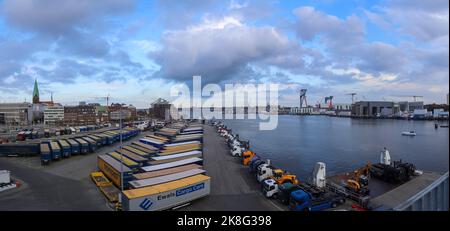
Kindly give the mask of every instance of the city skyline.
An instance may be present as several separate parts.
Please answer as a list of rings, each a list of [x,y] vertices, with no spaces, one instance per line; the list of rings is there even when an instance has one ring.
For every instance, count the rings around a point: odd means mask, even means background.
[[[281,84],[279,104],[286,106],[299,106],[299,89],[308,88],[307,98],[310,105],[314,105],[319,98],[332,95],[335,102],[350,103],[352,98],[347,93],[357,92],[358,100],[413,100],[399,96],[421,95],[426,103],[445,103],[448,92],[448,55],[449,49],[448,22],[448,1],[366,1],[362,0],[348,1],[329,0],[323,1],[215,1],[207,0],[175,2],[171,1],[135,1],[127,0],[105,1],[88,1],[52,0],[42,1],[22,0],[18,1],[0,0],[0,83],[1,102],[32,102],[33,82],[38,79],[41,99],[49,100],[52,92],[55,101],[65,105],[75,105],[80,101],[106,103],[101,98],[111,94],[111,102],[131,104],[139,108],[148,108],[151,102],[159,98],[171,99],[169,95],[170,86],[181,83],[189,83],[193,75],[201,75],[206,83],[253,83],[272,82]]]

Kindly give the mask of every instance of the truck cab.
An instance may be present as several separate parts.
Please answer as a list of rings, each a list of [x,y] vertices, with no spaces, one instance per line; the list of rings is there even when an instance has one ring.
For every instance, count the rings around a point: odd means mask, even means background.
[[[245,151],[242,156],[242,162],[244,166],[248,166],[249,163],[254,156],[256,156],[256,155],[253,151],[249,150],[247,151]]]
[[[231,155],[235,157],[241,157],[243,153],[245,150],[246,149],[240,146],[233,146],[231,150],[230,151]]]
[[[261,182],[266,179],[273,176],[273,172],[274,168],[269,164],[265,163],[267,164],[263,164],[257,167],[257,173],[256,177],[258,182]]]
[[[335,194],[327,193],[312,193],[305,190],[299,190],[291,192],[289,207],[291,211],[319,211],[332,208],[335,208],[339,205],[345,202],[344,198]]]
[[[295,185],[291,183],[286,183],[279,185],[279,187],[278,198],[282,204],[288,205],[290,201],[290,196],[293,191],[301,190],[301,188],[299,185]]]
[[[253,158],[249,165],[249,172],[253,174],[256,174],[258,166],[263,165],[261,164],[265,164],[265,161],[264,161],[258,157],[259,158],[256,158],[257,156]]]
[[[277,195],[279,191],[279,187],[277,183],[274,179],[267,179],[262,182],[262,190],[265,197],[270,198],[277,198]]]

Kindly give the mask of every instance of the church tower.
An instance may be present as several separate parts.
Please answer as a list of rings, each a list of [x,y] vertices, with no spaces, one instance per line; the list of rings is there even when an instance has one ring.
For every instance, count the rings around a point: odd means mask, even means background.
[[[34,100],[32,100],[34,104],[36,104],[40,102],[39,96],[39,92],[37,83],[37,79],[35,79],[34,86],[33,95],[32,99]]]

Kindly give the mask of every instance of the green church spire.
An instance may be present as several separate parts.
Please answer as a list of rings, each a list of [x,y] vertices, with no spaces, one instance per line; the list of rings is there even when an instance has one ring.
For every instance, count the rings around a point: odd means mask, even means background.
[[[35,79],[33,93],[33,103],[39,103],[39,92],[38,88],[37,79]]]

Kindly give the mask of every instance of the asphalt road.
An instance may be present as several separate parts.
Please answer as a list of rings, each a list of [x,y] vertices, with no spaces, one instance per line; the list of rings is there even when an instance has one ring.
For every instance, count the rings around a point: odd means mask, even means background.
[[[264,197],[261,192],[261,186],[256,180],[240,162],[241,158],[232,157],[229,153],[229,149],[227,146],[224,138],[219,136],[213,127],[204,125],[204,145],[203,149],[204,163],[204,167],[207,175],[211,177],[211,192],[209,196],[200,199],[193,202],[188,206],[179,210],[188,211],[279,211],[285,209],[272,201]]]
[[[95,153],[73,156],[68,159],[53,162],[47,166],[41,166],[39,157],[6,157],[0,158],[0,169],[6,169],[12,172],[12,176],[25,183],[21,187],[3,192],[0,192],[0,211],[9,210],[62,210],[66,211],[70,210],[81,211],[79,210],[98,211],[111,210],[108,206],[105,198],[91,180],[89,175],[92,171],[97,170],[97,155],[109,152],[117,148],[119,143],[109,146],[98,149]],[[125,145],[139,138],[134,138],[123,143]],[[145,135],[141,134],[139,137]]]

